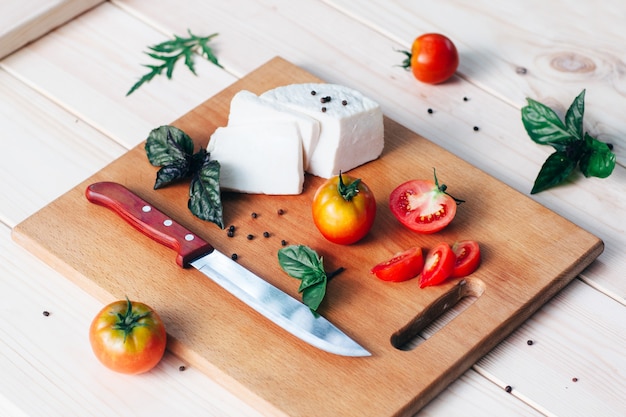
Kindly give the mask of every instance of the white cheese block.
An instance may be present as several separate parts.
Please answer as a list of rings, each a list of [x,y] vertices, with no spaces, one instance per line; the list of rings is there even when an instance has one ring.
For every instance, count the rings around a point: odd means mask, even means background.
[[[320,132],[320,124],[316,119],[291,109],[280,103],[275,102],[262,99],[250,91],[242,90],[235,94],[231,101],[228,122],[228,126],[262,122],[293,122],[297,124],[299,129],[302,142],[304,159],[303,164],[305,171],[308,170],[310,158],[313,150],[317,144]]]
[[[281,104],[317,119],[320,123],[320,135],[319,140],[310,157],[307,172],[324,178],[328,178],[356,167],[379,157],[384,147],[383,116],[378,104],[357,91],[341,85],[317,83],[305,83],[283,86],[270,90],[260,95],[262,99]]]
[[[285,195],[301,194],[304,180],[302,145],[299,130],[297,124],[292,122],[280,122],[260,123],[222,127],[217,129],[211,137],[207,150],[210,154],[211,159],[217,160],[220,164],[220,187],[225,190],[256,194]]]

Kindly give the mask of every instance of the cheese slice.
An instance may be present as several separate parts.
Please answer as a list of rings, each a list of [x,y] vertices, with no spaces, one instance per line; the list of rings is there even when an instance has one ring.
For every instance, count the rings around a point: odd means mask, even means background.
[[[207,149],[212,159],[217,160],[220,164],[220,187],[225,190],[256,194],[285,195],[293,195],[302,193],[304,178],[302,144],[298,125],[293,122],[280,122],[272,121],[222,127],[217,128],[211,137]]]
[[[299,129],[303,148],[303,165],[305,170],[308,170],[310,158],[313,150],[316,146],[320,135],[320,125],[318,121],[312,117],[293,110],[280,103],[263,99],[251,92],[246,90],[241,90],[232,97],[228,121],[228,126],[231,126],[261,122],[274,122],[278,123],[287,122],[292,122],[296,123]]]
[[[318,142],[310,157],[307,170],[311,174],[327,178],[349,170],[379,157],[384,146],[383,114],[378,104],[355,90],[341,85],[317,83],[304,83],[284,86],[270,90],[260,95],[261,98],[285,106],[314,118],[320,122],[320,134]]]

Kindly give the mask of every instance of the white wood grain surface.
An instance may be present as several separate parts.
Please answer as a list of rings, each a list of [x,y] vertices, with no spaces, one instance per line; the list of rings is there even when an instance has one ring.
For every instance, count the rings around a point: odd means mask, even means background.
[[[0,416],[171,415],[255,416],[260,414],[196,369],[178,370],[180,361],[170,353],[154,371],[138,377],[119,376],[104,369],[93,358],[86,336],[89,321],[102,305],[10,240],[10,228],[141,141],[153,127],[170,122],[277,54],[325,79],[357,88],[380,102],[386,114],[527,195],[538,169],[550,150],[531,143],[521,125],[519,111],[527,95],[555,106],[566,106],[582,88],[587,88],[588,130],[613,143],[621,165],[625,164],[626,123],[621,116],[626,82],[623,78],[625,34],[621,29],[626,7],[618,0],[603,1],[601,7],[573,2],[518,1],[495,5],[487,1],[463,2],[300,1],[117,0],[106,2],[0,61],[0,123],[3,127],[0,196],[0,316]],[[532,198],[604,239],[606,251],[574,282],[418,414],[425,416],[622,416],[626,414],[626,280],[626,232],[626,170],[620,165],[609,179],[580,179]],[[125,93],[146,68],[145,47],[189,30],[199,34],[219,33],[214,45],[224,70],[197,59],[198,77],[181,66],[175,72],[173,81],[157,78],[127,98]],[[458,76],[451,82],[437,86],[420,85],[396,65],[401,57],[394,49],[408,48],[414,37],[429,30],[449,34],[462,54]],[[517,67],[527,68],[526,74],[518,74]]]

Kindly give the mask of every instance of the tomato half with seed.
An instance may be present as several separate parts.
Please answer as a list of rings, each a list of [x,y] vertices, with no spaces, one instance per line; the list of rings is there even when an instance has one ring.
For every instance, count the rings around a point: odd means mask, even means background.
[[[459,278],[467,276],[471,274],[479,267],[481,260],[481,256],[479,244],[476,241],[468,240],[460,241],[453,243],[452,250],[455,255],[455,264],[450,277]]]
[[[354,243],[362,239],[368,233],[372,226],[376,215],[376,201],[373,193],[365,183],[360,179],[340,174],[329,179],[317,189],[313,199],[312,208],[312,214],[315,225],[325,238],[334,243],[346,245]]]
[[[450,246],[446,243],[440,243],[429,251],[426,257],[423,270],[419,282],[420,288],[423,288],[427,286],[437,285],[443,282],[450,277],[455,265],[455,256]]]
[[[458,52],[453,42],[447,37],[441,34],[435,33],[427,33],[416,38],[412,44],[411,53],[409,58],[410,68],[415,78],[423,83],[436,84],[441,83],[447,80],[453,76],[457,69],[459,64],[459,57]]]
[[[417,276],[421,273],[424,265],[424,259],[421,247],[413,247],[395,255],[390,259],[375,265],[370,272],[383,281],[400,282],[408,280]]]
[[[456,199],[445,192],[447,188],[444,184],[440,186],[435,175],[435,181],[423,180],[410,180],[398,186],[391,192],[389,202],[391,212],[404,226],[418,233],[429,234],[437,232],[449,225],[456,215],[457,205],[464,201]]]
[[[166,333],[164,325],[157,313],[146,304],[126,299],[114,302],[104,307],[92,321],[89,332],[89,337],[93,352],[103,365],[114,371],[126,374],[137,374],[146,372],[156,366],[163,356],[166,348]]]

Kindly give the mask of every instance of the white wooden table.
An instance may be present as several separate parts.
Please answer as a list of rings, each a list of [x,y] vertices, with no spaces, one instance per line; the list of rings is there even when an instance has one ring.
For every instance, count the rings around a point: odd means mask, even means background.
[[[606,0],[598,2],[533,0],[501,2],[484,1],[292,0],[186,0],[38,1],[4,0],[0,10],[0,74],[0,248],[0,416],[201,416],[256,416],[262,414],[192,366],[181,372],[182,361],[169,353],[153,372],[139,376],[124,376],[107,371],[92,356],[87,335],[90,320],[103,305],[10,239],[11,228],[145,139],[151,128],[169,123],[277,54],[326,80],[354,87],[379,101],[387,115],[525,194],[551,149],[533,144],[522,127],[519,111],[528,96],[564,111],[581,89],[587,88],[586,129],[613,145],[619,162],[612,176],[604,180],[583,178],[531,197],[604,240],[606,250],[584,273],[420,412],[419,416],[626,416],[626,148],[626,30],[626,4],[621,0]],[[180,66],[172,81],[159,77],[126,98],[125,93],[144,71],[145,47],[162,41],[174,34],[185,34],[188,28],[198,34],[220,33],[213,43],[224,70],[198,59],[196,77]],[[396,50],[409,48],[416,35],[432,31],[445,33],[457,44],[462,61],[453,81],[437,86],[422,85],[397,66],[402,57]]]

